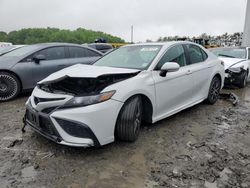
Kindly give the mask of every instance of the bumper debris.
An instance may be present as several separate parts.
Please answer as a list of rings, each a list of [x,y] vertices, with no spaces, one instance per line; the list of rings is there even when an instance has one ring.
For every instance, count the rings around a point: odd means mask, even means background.
[[[219,98],[222,99],[231,101],[234,106],[235,106],[239,103],[239,99],[237,95],[231,92],[229,93],[220,93]]]

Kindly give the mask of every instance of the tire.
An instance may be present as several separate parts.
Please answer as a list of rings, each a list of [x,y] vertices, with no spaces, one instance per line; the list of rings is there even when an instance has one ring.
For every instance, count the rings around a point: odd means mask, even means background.
[[[133,142],[138,138],[141,124],[142,120],[142,100],[140,96],[136,96],[136,97],[131,98],[126,102],[125,103],[120,112],[117,119],[115,130],[115,135],[116,139],[123,141]]]
[[[207,103],[209,104],[213,104],[218,100],[221,87],[221,81],[219,77],[215,76],[212,80],[210,86],[208,96],[206,100]]]
[[[244,72],[241,76],[240,82],[238,86],[241,88],[244,88],[247,84],[247,80],[248,76],[247,72]]]
[[[4,72],[0,72],[0,100],[1,102],[6,101],[8,101],[14,98],[20,93],[21,87],[19,80],[18,81],[17,77],[10,73]]]

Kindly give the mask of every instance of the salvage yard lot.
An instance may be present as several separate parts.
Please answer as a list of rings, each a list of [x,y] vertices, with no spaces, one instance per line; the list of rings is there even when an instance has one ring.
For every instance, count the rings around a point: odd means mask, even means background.
[[[134,143],[128,143],[116,142],[100,148],[72,148],[55,144],[27,128],[25,134],[21,134],[22,120],[25,109],[24,104],[29,94],[20,97],[10,102],[0,103],[0,177],[1,187],[117,187],[217,187],[250,187],[250,85],[244,89],[234,91],[240,98],[240,104],[235,107],[228,101],[220,100],[214,105],[200,104],[161,121],[152,126],[143,127],[138,140]]]

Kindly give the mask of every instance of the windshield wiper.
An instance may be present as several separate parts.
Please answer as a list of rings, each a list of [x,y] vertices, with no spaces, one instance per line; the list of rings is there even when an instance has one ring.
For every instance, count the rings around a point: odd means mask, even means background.
[[[218,54],[218,56],[220,56],[232,58],[236,58],[236,57],[228,55],[222,54]]]

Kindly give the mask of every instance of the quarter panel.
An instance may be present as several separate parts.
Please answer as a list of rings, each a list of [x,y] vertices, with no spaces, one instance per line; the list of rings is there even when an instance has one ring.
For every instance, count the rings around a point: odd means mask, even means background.
[[[16,64],[11,70],[12,71],[18,75],[22,83],[22,89],[25,90],[34,88],[35,84],[34,86],[33,71],[32,73],[33,66],[33,62],[20,62]]]

